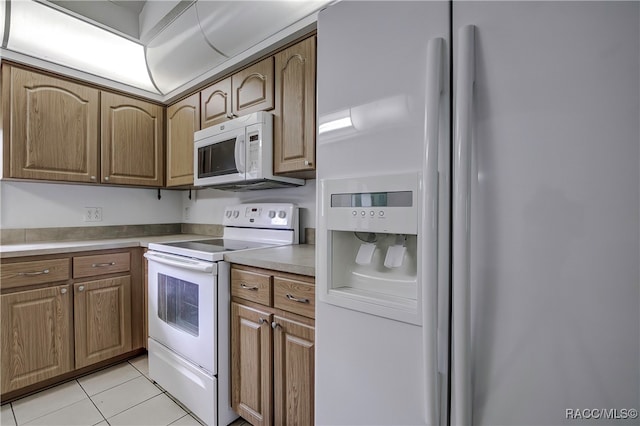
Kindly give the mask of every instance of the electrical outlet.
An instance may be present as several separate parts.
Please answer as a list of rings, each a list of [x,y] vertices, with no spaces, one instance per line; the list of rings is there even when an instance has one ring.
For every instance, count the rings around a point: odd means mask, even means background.
[[[184,210],[184,220],[190,220],[190,207],[185,207]]]
[[[102,221],[102,208],[100,207],[85,207],[84,210],[84,215],[83,217],[85,222],[98,222]]]

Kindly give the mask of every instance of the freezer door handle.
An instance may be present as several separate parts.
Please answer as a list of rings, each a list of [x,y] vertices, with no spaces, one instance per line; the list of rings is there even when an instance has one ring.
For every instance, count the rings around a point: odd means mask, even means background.
[[[425,110],[425,118],[426,126],[423,158],[424,182],[423,210],[425,214],[422,223],[422,249],[424,254],[422,295],[423,329],[423,341],[426,393],[425,415],[427,424],[439,424],[439,408],[438,359],[439,342],[437,337],[438,323],[438,246],[438,219],[439,181],[438,164],[440,140],[440,125],[441,115],[446,113],[443,109],[444,51],[444,38],[435,38],[428,41],[427,48]]]
[[[472,170],[474,103],[475,65],[475,27],[471,24],[458,29],[457,69],[455,82],[454,153],[453,201],[452,294],[452,362],[451,425],[470,425],[472,420],[471,399],[471,349],[470,276],[471,197],[472,181],[471,176]]]

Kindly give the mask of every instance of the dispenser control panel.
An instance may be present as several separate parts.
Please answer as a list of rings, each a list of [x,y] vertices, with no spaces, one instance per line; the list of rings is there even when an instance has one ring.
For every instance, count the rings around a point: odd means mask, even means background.
[[[328,229],[380,232],[392,232],[410,234],[417,234],[419,173],[411,173],[400,175],[377,176],[343,179],[323,180],[321,184],[323,192]]]

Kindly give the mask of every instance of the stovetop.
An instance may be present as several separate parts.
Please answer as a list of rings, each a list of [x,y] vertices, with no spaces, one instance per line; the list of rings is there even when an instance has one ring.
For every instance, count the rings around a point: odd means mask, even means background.
[[[168,254],[183,256],[211,262],[221,261],[225,252],[272,247],[298,243],[298,208],[292,204],[286,203],[254,203],[237,205],[226,207],[222,222],[224,226],[222,238],[218,238],[149,244],[149,249]]]
[[[227,252],[272,247],[282,244],[229,239],[219,238],[214,239],[184,241],[161,243],[149,243],[149,249],[166,253],[189,257],[213,262],[223,260],[223,254]]]
[[[165,243],[162,245],[200,251],[209,253],[213,253],[230,251],[243,250],[257,248],[261,248],[273,246],[273,244],[262,243],[258,242],[250,241],[233,240],[219,238],[215,239],[205,240],[188,241]]]

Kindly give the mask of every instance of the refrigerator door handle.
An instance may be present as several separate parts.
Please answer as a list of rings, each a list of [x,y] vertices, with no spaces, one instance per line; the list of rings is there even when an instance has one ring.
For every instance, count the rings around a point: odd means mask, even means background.
[[[452,302],[452,358],[451,425],[472,425],[471,385],[471,335],[470,292],[471,181],[473,130],[475,67],[475,25],[466,25],[458,30],[458,43],[455,86],[454,134],[453,197]]]
[[[438,358],[439,354],[438,323],[438,203],[439,196],[438,151],[440,140],[440,132],[439,125],[443,99],[443,75],[444,41],[442,37],[429,40],[427,47],[425,126],[424,163],[423,174],[424,184],[423,209],[425,216],[422,224],[423,230],[422,247],[424,263],[423,268],[422,285],[423,339],[423,345],[425,368],[426,403],[425,407],[426,423],[432,425],[439,424],[439,405],[440,399],[438,377]]]

